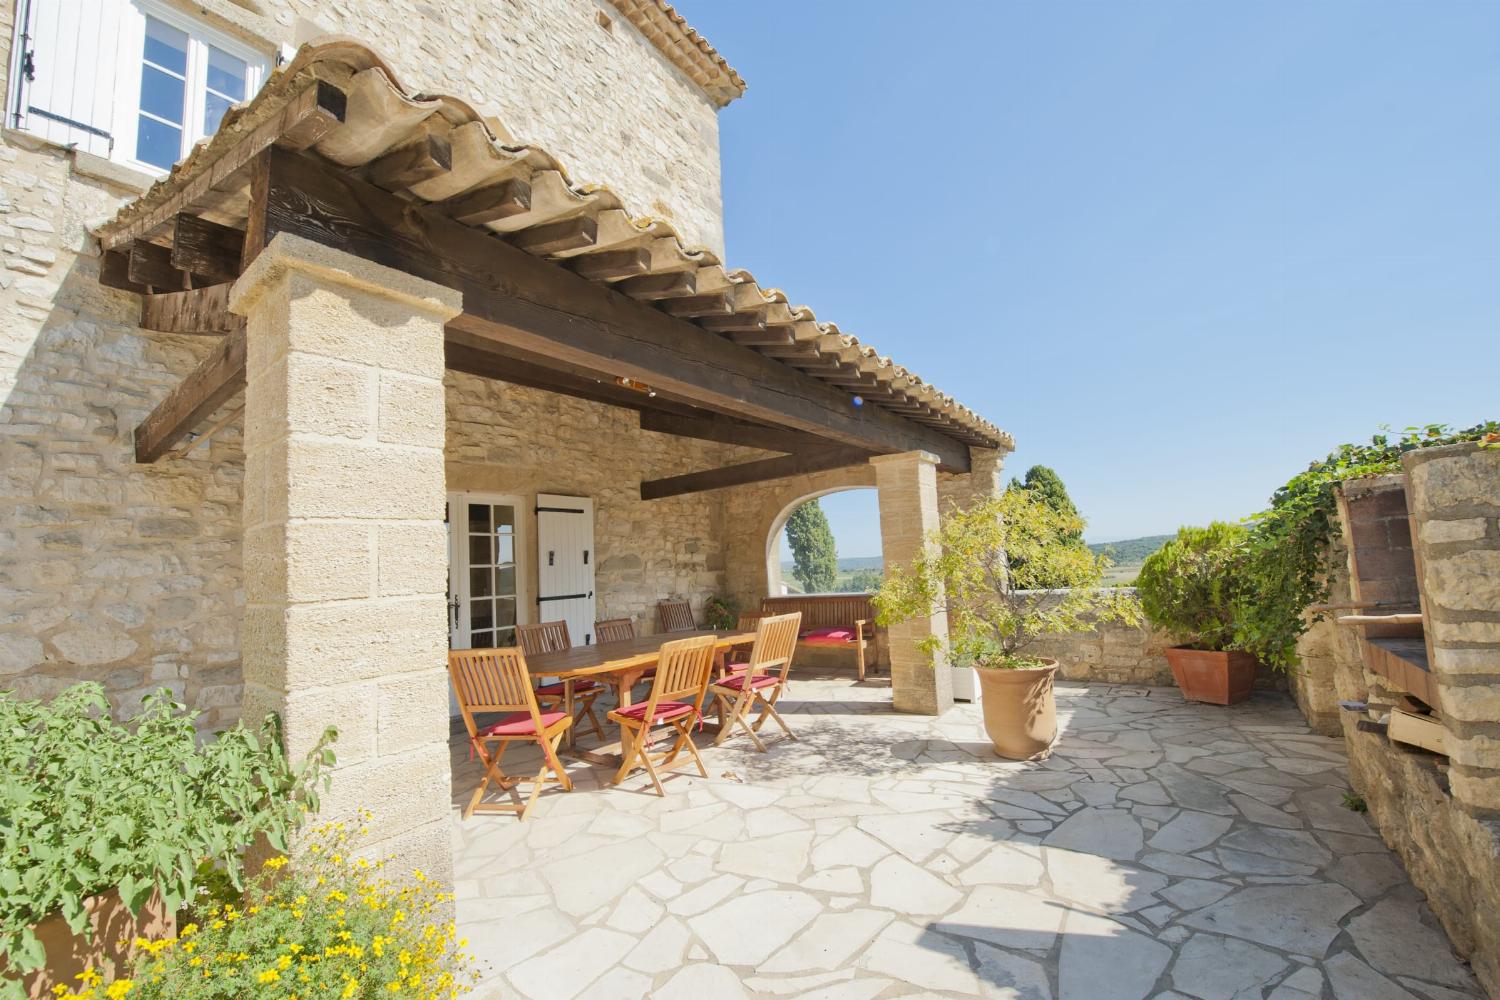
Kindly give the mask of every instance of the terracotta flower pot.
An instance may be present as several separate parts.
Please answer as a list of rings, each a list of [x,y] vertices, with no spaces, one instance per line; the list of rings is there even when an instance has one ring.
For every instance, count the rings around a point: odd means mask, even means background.
[[[1226,652],[1194,649],[1187,647],[1168,647],[1164,651],[1176,682],[1187,700],[1222,705],[1233,704],[1250,697],[1258,662],[1252,654],[1240,651]]]
[[[1054,660],[1045,660],[1042,667],[1015,669],[980,667],[975,671],[979,679],[985,729],[998,755],[1013,760],[1041,759],[1049,755],[1057,734],[1056,712],[1053,683],[1058,663]]]
[[[114,890],[84,900],[92,935],[91,940],[75,934],[60,914],[54,914],[32,928],[47,952],[44,968],[21,978],[26,995],[34,1000],[53,997],[55,986],[64,985],[77,990],[80,984],[75,977],[89,967],[109,976],[122,974],[135,950],[134,942],[138,936],[153,940],[175,935],[175,917],[167,913],[160,897],[154,893],[143,906],[139,918],[133,917]],[[0,973],[5,969],[4,957],[0,955]]]

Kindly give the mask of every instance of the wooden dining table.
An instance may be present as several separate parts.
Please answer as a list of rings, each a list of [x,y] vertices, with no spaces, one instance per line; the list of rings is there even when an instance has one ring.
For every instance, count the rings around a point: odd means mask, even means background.
[[[586,679],[603,681],[617,689],[621,708],[632,704],[632,688],[646,671],[657,665],[662,645],[667,642],[706,636],[715,636],[716,660],[732,648],[753,643],[756,633],[752,631],[732,631],[694,630],[633,637],[625,640],[587,645],[527,657],[528,666],[533,677],[555,677],[564,682],[565,708],[571,718],[574,710],[573,689],[575,682]],[[573,755],[593,763],[616,766],[621,763],[623,748],[618,741],[586,750],[574,746],[575,727],[569,726],[565,746]]]

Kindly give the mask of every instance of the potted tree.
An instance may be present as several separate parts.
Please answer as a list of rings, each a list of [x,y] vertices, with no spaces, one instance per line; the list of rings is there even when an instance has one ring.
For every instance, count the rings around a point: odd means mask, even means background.
[[[1079,540],[1083,522],[1076,514],[1058,511],[1024,490],[1014,489],[949,514],[924,553],[907,566],[891,568],[875,600],[880,623],[886,626],[939,612],[948,613],[947,640],[929,636],[919,645],[934,661],[971,662],[978,672],[985,729],[998,755],[1011,759],[1035,759],[1048,755],[1057,735],[1053,681],[1058,661],[1030,653],[1030,647],[1044,636],[1091,630],[1101,621],[1140,622],[1140,610],[1130,592],[1099,587],[1107,561],[1092,554]],[[1036,581],[1048,581],[1049,589],[1036,588]],[[1008,553],[1018,557],[1013,569]]]
[[[1180,639],[1181,644],[1164,650],[1176,682],[1188,700],[1227,705],[1246,699],[1251,693],[1257,665],[1255,656],[1236,647],[1235,609],[1242,596],[1240,567],[1248,536],[1246,527],[1217,521],[1204,528],[1184,526],[1173,539],[1145,560],[1136,585],[1142,606],[1150,623]]]

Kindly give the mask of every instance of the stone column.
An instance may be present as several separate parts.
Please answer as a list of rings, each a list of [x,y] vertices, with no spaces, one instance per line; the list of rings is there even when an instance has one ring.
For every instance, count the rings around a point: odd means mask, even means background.
[[[366,854],[395,856],[400,872],[417,868],[451,885],[446,590],[443,325],[461,310],[460,293],[315,243],[281,233],[235,283],[229,307],[248,319],[243,553],[245,612],[242,647],[246,721],[277,711],[284,720],[288,753],[300,759],[330,724],[338,729],[337,764],[319,819],[348,819],[362,808],[373,812]]]
[[[937,457],[925,452],[909,452],[871,458],[876,474],[884,566],[889,567],[908,564],[920,554],[934,549],[930,536],[938,526]],[[898,711],[922,714],[940,714],[953,706],[952,673],[943,654],[933,663],[915,644],[929,635],[947,639],[947,612],[927,616],[889,627],[890,658],[894,706]]]
[[[1451,787],[1456,802],[1469,813],[1488,818],[1500,817],[1500,450],[1486,450],[1473,443],[1411,451],[1403,457],[1421,583],[1425,628],[1447,733]]]

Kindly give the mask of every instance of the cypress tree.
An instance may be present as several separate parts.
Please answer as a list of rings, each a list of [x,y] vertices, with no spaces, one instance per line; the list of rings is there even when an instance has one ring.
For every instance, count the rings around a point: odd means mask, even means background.
[[[831,592],[835,586],[838,568],[835,541],[825,514],[816,499],[801,505],[793,511],[786,524],[787,537],[793,556],[793,574],[808,593]]]

